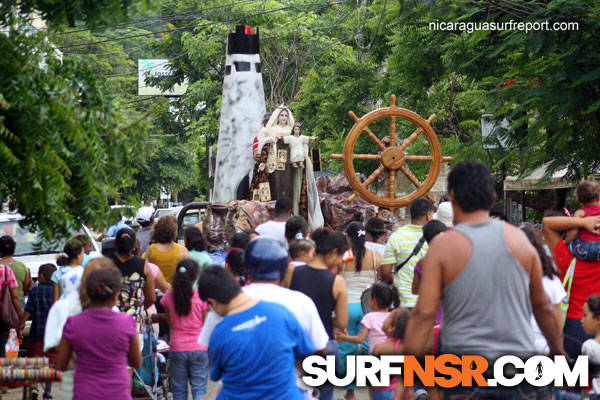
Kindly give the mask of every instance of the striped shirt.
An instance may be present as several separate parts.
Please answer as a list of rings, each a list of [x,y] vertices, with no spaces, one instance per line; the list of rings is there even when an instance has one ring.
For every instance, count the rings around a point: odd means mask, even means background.
[[[418,242],[422,236],[422,226],[416,225],[408,224],[403,226],[391,235],[387,242],[384,255],[381,264],[391,264],[395,266],[404,262],[410,256]],[[401,297],[402,307],[413,308],[416,304],[418,296],[412,294],[412,283],[414,275],[414,268],[418,260],[422,258],[426,254],[428,246],[425,242],[420,251],[410,259],[394,277],[394,284],[398,287]]]

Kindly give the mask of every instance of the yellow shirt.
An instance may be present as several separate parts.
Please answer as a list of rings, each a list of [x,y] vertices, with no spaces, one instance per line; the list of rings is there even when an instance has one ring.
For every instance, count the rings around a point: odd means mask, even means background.
[[[179,253],[181,245],[177,244],[170,250],[166,252],[161,251],[157,249],[155,244],[153,244],[147,249],[148,254],[149,262],[156,264],[159,268],[167,280],[170,281],[175,271],[177,264],[179,261]]]

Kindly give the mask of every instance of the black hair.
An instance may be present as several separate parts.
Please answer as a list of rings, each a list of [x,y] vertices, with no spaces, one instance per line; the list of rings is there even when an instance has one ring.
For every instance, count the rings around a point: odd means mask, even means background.
[[[242,231],[244,233],[248,235],[248,236],[255,235],[259,235],[258,232],[257,232],[253,229],[246,229]]]
[[[300,123],[294,123],[294,124],[291,131],[290,135],[295,136],[295,132],[294,131],[297,126],[300,130],[300,134],[302,134],[302,127]]]
[[[410,211],[410,215],[411,221],[415,221],[424,218],[427,214],[431,212],[431,213],[435,212],[435,207],[431,201],[424,197],[422,197],[417,199],[411,204],[409,209]]]
[[[237,296],[241,291],[240,286],[232,274],[226,269],[216,265],[205,268],[198,280],[198,292],[200,297],[204,302],[211,298],[222,304],[229,304],[233,298]]]
[[[184,239],[185,247],[189,250],[193,250],[201,252],[206,250],[206,241],[204,236],[198,227],[193,226],[186,229],[184,233]]]
[[[231,241],[231,248],[238,248],[243,249],[245,250],[248,245],[250,241],[250,235],[244,232],[237,232],[232,236]]]
[[[47,263],[40,266],[38,272],[38,276],[43,276],[45,280],[49,282],[50,281],[53,274],[57,269],[55,265],[51,263]]]
[[[0,237],[0,256],[2,257],[11,256],[13,255],[15,251],[16,243],[12,237],[8,235],[3,235],[5,236]]]
[[[57,265],[62,266],[66,266],[71,264],[80,255],[83,250],[83,244],[78,239],[73,238],[68,240],[67,240],[64,246],[63,251],[65,253],[58,256],[56,261]]]
[[[291,259],[294,260],[300,256],[302,252],[303,253],[311,251],[316,246],[312,240],[303,239],[301,240],[292,240],[289,244],[289,254]]]
[[[115,239],[114,246],[117,253],[127,256],[131,255],[135,246],[136,238],[135,232],[129,228],[121,228],[117,233]]]
[[[319,228],[312,232],[311,238],[315,243],[316,249],[316,253],[324,256],[335,250],[341,255],[349,248],[345,236],[341,233],[336,231],[332,231],[326,228]]]
[[[448,227],[442,222],[438,220],[432,220],[428,222],[423,226],[423,236],[428,244],[433,240],[433,238],[439,234],[448,230]]]
[[[371,298],[375,300],[380,308],[387,309],[389,310],[398,307],[400,303],[400,298],[398,290],[394,285],[390,285],[380,282],[376,282],[371,287]]]
[[[495,200],[495,187],[493,179],[487,167],[482,163],[472,160],[467,160],[459,163],[453,168],[448,177],[448,191],[454,193],[454,200],[463,211],[468,212],[473,212],[479,210],[490,210]]]
[[[375,242],[376,241],[385,234],[385,225],[383,220],[377,217],[372,217],[366,222],[365,227],[366,232],[370,234]]]
[[[406,329],[410,315],[410,313],[407,309],[403,308],[398,308],[391,312],[391,316],[392,320],[391,323],[394,328],[394,332],[393,334],[394,338],[399,339],[404,339]]]
[[[591,295],[586,301],[586,303],[588,306],[595,319],[600,317],[600,296],[598,295]]]
[[[362,223],[357,221],[353,221],[348,224],[345,231],[349,238],[350,238],[353,256],[354,256],[355,266],[355,271],[360,272],[362,268],[362,264],[364,256],[366,252],[365,244],[366,242],[366,233],[365,228]]]
[[[555,276],[559,276],[551,257],[546,251],[543,244],[543,239],[540,232],[534,228],[532,224],[528,222],[524,222],[519,227],[525,234],[535,249],[538,254],[541,261],[542,267],[543,276],[551,278]]]
[[[120,293],[123,278],[121,272],[115,267],[105,267],[93,271],[90,273],[85,282],[86,291],[89,298],[93,303],[104,303],[113,297],[116,293]]]
[[[242,287],[246,282],[245,257],[245,251],[240,248],[231,248],[227,254],[225,260],[226,264],[228,265],[231,272],[234,276],[239,277],[239,283]]]
[[[301,233],[303,237],[308,231],[308,224],[305,218],[301,216],[297,215],[298,216],[293,216],[289,218],[286,222],[285,227],[285,236],[288,242],[295,239],[297,234]]]
[[[189,315],[191,308],[191,301],[193,294],[193,285],[198,275],[199,269],[199,264],[194,260],[189,258],[179,261],[172,279],[172,289],[175,312],[180,316],[184,316]]]
[[[289,212],[293,209],[293,204],[290,198],[289,198],[285,196],[282,196],[276,201],[275,206],[275,212],[276,216],[279,216],[285,214]]]

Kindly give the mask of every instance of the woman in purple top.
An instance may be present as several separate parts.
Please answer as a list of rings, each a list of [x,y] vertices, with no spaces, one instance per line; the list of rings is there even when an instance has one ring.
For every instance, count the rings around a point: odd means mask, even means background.
[[[92,304],[80,314],[68,318],[63,330],[63,335],[57,353],[56,364],[58,369],[65,371],[74,351],[77,361],[77,365],[74,378],[74,400],[82,400],[131,399],[129,366],[136,368],[141,366],[142,360],[136,333],[136,323],[132,317],[112,310],[116,303],[122,286],[122,276],[119,270],[113,266],[92,271],[84,284]]]

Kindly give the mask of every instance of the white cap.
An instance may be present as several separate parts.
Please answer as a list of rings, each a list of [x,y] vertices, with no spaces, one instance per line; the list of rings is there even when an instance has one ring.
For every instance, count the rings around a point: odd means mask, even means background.
[[[445,224],[448,228],[453,226],[453,210],[452,206],[450,202],[443,202],[439,204],[436,214],[435,212],[433,218],[438,220]]]
[[[138,223],[150,222],[153,215],[155,211],[153,207],[149,206],[145,206],[140,208],[137,212],[136,219]]]

